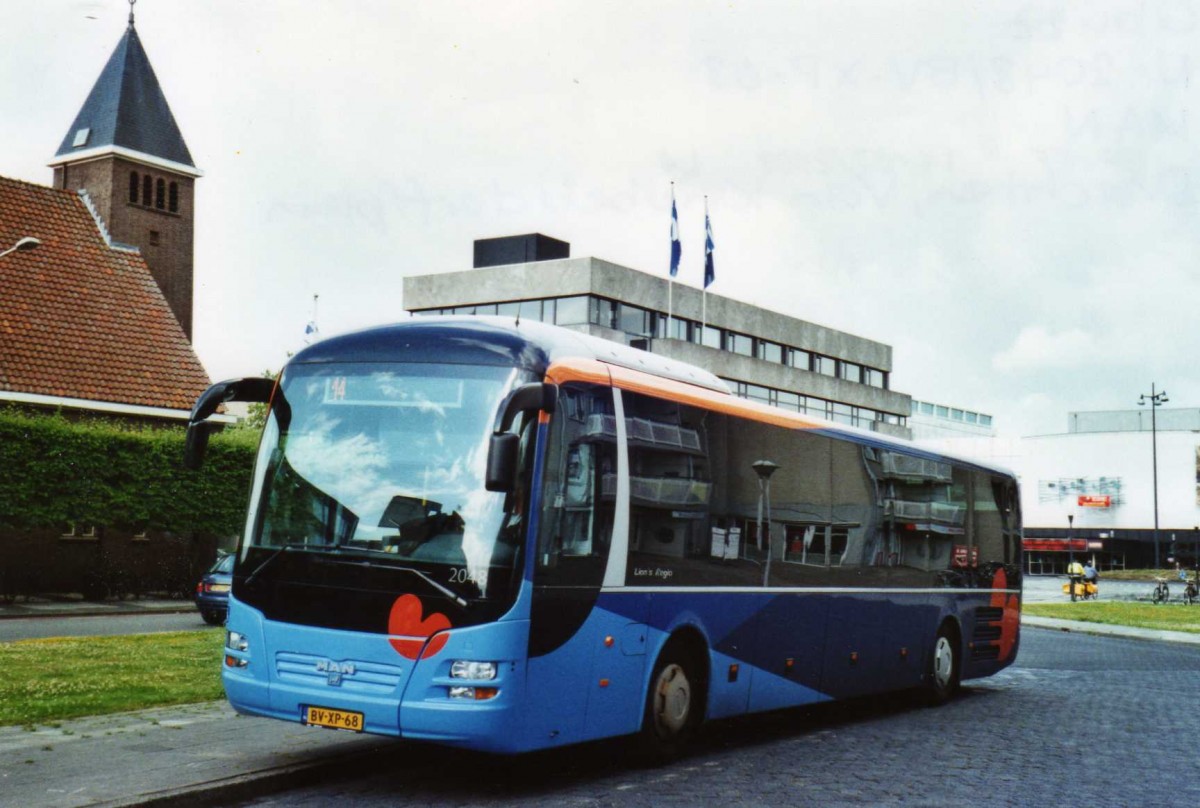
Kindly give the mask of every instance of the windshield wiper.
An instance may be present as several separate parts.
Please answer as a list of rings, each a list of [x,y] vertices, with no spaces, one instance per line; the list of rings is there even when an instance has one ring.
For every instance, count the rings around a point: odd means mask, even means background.
[[[297,546],[303,546],[303,543],[294,542],[290,542],[281,546],[269,555],[249,574],[245,580],[245,585],[249,586],[258,575],[261,572],[268,566],[275,561],[280,554]]]
[[[426,573],[415,568],[390,564],[380,565],[374,565],[368,560],[360,561],[329,561],[329,563],[359,566],[367,566],[377,569],[384,569],[408,572],[417,576],[465,609],[469,606],[469,602],[453,591],[440,583]]]

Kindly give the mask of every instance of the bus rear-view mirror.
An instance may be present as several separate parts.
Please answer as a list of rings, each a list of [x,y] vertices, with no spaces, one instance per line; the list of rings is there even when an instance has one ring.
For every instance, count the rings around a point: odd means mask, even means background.
[[[222,404],[234,401],[254,403],[269,403],[275,384],[274,379],[258,377],[224,380],[212,385],[198,398],[190,414],[185,441],[183,461],[186,468],[193,470],[199,469],[203,463],[210,435],[223,425],[207,420]]]
[[[519,435],[509,432],[517,415],[533,411],[542,411],[553,413],[556,405],[558,389],[555,384],[534,382],[522,385],[511,393],[499,415],[496,427],[489,444],[485,483],[486,490],[497,492],[510,492],[513,488],[518,466],[519,450]]]

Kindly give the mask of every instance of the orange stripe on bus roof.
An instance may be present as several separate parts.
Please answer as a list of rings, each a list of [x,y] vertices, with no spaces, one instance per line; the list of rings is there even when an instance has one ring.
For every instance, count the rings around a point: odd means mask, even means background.
[[[806,418],[798,413],[792,413],[732,395],[639,371],[586,358],[569,357],[554,362],[547,371],[546,378],[557,383],[575,381],[608,384],[623,390],[644,394],[733,416],[793,429],[827,428],[827,424]]]

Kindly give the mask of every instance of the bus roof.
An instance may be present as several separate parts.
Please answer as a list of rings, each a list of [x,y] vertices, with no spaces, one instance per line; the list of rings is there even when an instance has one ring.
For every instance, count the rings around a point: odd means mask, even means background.
[[[457,315],[445,316],[417,316],[404,322],[365,329],[325,339],[301,351],[291,361],[297,363],[319,363],[335,361],[426,361],[476,363],[520,366],[542,375],[551,363],[568,358],[585,358],[640,371],[728,394],[728,386],[714,374],[692,365],[573,330],[536,321],[516,321],[513,317]]]

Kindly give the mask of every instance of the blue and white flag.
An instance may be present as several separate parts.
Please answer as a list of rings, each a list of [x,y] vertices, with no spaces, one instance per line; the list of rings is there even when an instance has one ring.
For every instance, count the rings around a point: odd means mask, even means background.
[[[677,210],[674,196],[672,188],[671,223],[671,247],[670,276],[673,277],[677,276],[681,255],[681,244],[679,236],[679,232]]]
[[[714,246],[710,221],[706,204],[705,225],[706,240],[705,247],[705,265],[704,282],[703,286],[705,290],[715,279],[715,272],[713,256]]]
[[[319,334],[318,327],[315,321],[311,321],[306,325],[305,332],[305,343],[310,345],[312,341],[318,338]]]

